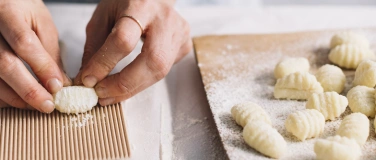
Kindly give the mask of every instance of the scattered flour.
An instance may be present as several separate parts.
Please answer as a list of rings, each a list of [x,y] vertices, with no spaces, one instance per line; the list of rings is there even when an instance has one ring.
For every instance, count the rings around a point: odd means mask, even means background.
[[[73,127],[80,127],[80,128],[94,123],[92,119],[93,119],[93,115],[87,113],[85,114],[70,116],[70,125]]]
[[[315,154],[313,150],[315,139],[309,139],[302,142],[287,132],[284,126],[284,122],[289,114],[296,111],[305,109],[305,101],[298,101],[280,100],[274,99],[273,94],[274,86],[276,81],[273,75],[273,70],[278,61],[287,55],[292,56],[300,56],[307,57],[310,61],[313,74],[321,65],[329,63],[327,56],[329,49],[325,48],[328,44],[332,33],[323,32],[322,34],[310,35],[312,39],[307,39],[300,41],[293,41],[289,43],[269,42],[269,49],[259,50],[238,51],[230,44],[225,44],[216,51],[217,54],[207,53],[200,51],[197,56],[210,57],[214,64],[209,64],[199,61],[201,72],[205,84],[205,88],[209,102],[221,139],[230,159],[269,159],[254,150],[245,144],[242,137],[242,128],[232,119],[230,111],[235,104],[247,101],[252,101],[262,106],[271,117],[273,125],[285,139],[288,146],[287,153],[282,159],[290,160],[315,159]],[[373,125],[370,125],[370,136],[363,148],[363,157],[360,159],[376,159],[376,139]],[[348,115],[351,112],[348,107],[344,114],[337,120],[326,122],[324,133],[318,138],[323,138],[334,135],[340,123],[344,116]],[[345,71],[347,78],[346,90],[341,95],[345,95],[350,88],[354,73],[353,71]],[[192,120],[188,123],[193,124],[200,122]],[[369,123],[373,122],[372,118]],[[375,45],[372,49],[375,50]],[[280,48],[282,46],[287,48]]]

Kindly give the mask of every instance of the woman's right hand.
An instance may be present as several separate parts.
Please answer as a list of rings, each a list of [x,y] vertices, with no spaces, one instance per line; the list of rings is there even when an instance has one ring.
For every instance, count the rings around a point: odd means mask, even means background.
[[[64,86],[71,84],[70,79],[63,73],[60,57],[60,52],[58,42],[58,33],[49,12],[44,4],[42,0],[2,0],[0,3],[0,107],[11,106],[26,109],[36,109],[47,114],[54,110],[53,98],[52,94],[58,91]],[[22,59],[28,64],[39,79],[40,83],[35,79],[22,62]]]

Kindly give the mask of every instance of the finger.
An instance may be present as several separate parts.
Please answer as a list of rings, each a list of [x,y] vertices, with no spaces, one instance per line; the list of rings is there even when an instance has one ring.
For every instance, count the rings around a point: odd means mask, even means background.
[[[98,100],[99,104],[102,106],[110,105],[116,103],[120,102],[130,97],[124,96],[119,96],[117,97],[101,98]]]
[[[81,79],[84,85],[88,87],[94,87],[98,81],[102,80],[109,74],[119,61],[132,52],[136,45],[139,40],[142,33],[137,23],[132,20],[132,19],[124,17],[119,19],[112,30],[102,47],[94,54],[88,62],[83,68],[81,72]]]
[[[193,46],[192,40],[190,38],[180,47],[176,60],[175,58],[175,63],[179,62],[180,60],[192,50]]]
[[[14,14],[2,14],[0,17],[1,21],[9,22],[0,26],[0,32],[16,54],[21,58],[27,63],[28,63],[33,71],[37,76],[41,82],[47,89],[49,92],[54,93],[58,91],[62,88],[62,84],[63,78],[60,69],[56,63],[53,59],[47,52],[42,45],[39,39],[36,34],[32,29],[25,21],[24,17],[20,15]]]
[[[61,70],[64,81],[63,80],[63,85],[64,87],[69,86],[71,86],[73,84],[72,80],[64,70],[64,66],[62,62],[61,56],[64,51],[66,54],[66,47],[64,43],[60,41],[57,43],[59,44],[60,52],[58,58],[59,56],[59,59],[55,61],[58,61],[58,64]]]
[[[108,22],[106,23],[107,20],[101,15],[96,12],[95,12],[93,16],[87,25],[86,30],[86,40],[84,48],[84,54],[82,60],[82,66],[85,66],[91,58],[101,47],[105,42],[108,35],[110,34],[112,26],[109,25]]]
[[[59,67],[62,75],[61,76],[63,79],[63,86],[70,86],[72,83],[71,79],[66,75],[61,58],[60,49],[60,44],[63,45],[62,43],[59,43],[58,32],[52,19],[50,15],[49,14],[38,17],[37,18],[38,24],[42,24],[44,25],[40,25],[35,28],[36,32],[36,34],[38,37],[42,45],[47,52]]]
[[[179,17],[180,21],[177,22],[177,23],[179,30],[176,31],[173,36],[173,41],[177,42],[177,44],[181,44],[181,45],[176,58],[175,61],[175,63],[179,62],[181,59],[191,51],[193,47],[192,40],[190,36],[190,28],[188,22],[178,15],[177,16]]]
[[[0,78],[0,99],[7,103],[8,104],[12,106],[17,108],[26,109],[28,104],[9,86],[2,80]]]
[[[169,30],[165,30],[162,26],[161,28],[150,29],[149,33],[146,36],[145,42],[143,46],[142,51],[138,57],[130,64],[121,71],[120,73],[112,75],[101,81],[95,88],[97,93],[100,98],[116,97],[121,96],[124,98],[128,98],[134,95],[140,91],[153,84],[163,78],[169,71],[171,67],[175,60],[178,49],[172,40],[172,34]]]
[[[49,113],[54,110],[53,98],[51,94],[47,92],[44,87],[40,85],[37,81],[31,74],[24,65],[22,61],[13,53],[2,37],[0,37],[0,77],[26,102],[38,110],[42,112]]]
[[[193,46],[192,41],[189,37],[188,37],[187,41],[180,47],[178,55],[175,61],[175,63],[181,60],[185,55],[191,51]],[[99,100],[99,104],[102,106],[104,106],[120,102],[130,97],[124,96],[118,96],[118,97],[100,98]]]
[[[83,85],[81,78],[83,66],[87,66],[86,65],[91,58],[99,49],[104,43],[107,37],[111,31],[111,27],[108,25],[103,25],[104,22],[106,24],[106,20],[104,17],[103,19],[101,14],[97,13],[98,8],[94,13],[86,28],[86,40],[84,48],[84,52],[83,54],[81,67],[79,72],[74,80],[74,84],[77,85]]]
[[[2,108],[11,107],[9,105],[0,99],[0,108]]]

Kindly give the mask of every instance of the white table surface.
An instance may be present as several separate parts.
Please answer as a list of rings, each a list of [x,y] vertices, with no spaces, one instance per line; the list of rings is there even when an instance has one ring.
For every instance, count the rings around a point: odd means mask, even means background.
[[[193,51],[180,62],[174,66],[166,78],[132,98],[123,103],[126,117],[132,155],[131,159],[206,159],[227,159],[224,151],[208,105],[198,69],[195,60]],[[207,7],[181,8],[177,9],[191,26],[192,37],[209,34],[231,34],[291,32],[310,30],[365,27],[376,27],[376,7],[354,6],[341,7],[333,6],[288,6],[257,8],[226,8],[205,6]],[[47,4],[58,29],[61,40],[66,44],[67,52],[62,54],[63,62],[68,73],[72,78],[76,75],[80,66],[85,38],[85,28],[95,8],[94,4]],[[141,44],[140,42],[133,53],[125,59],[114,69],[114,73],[119,71],[135,57],[140,50]]]

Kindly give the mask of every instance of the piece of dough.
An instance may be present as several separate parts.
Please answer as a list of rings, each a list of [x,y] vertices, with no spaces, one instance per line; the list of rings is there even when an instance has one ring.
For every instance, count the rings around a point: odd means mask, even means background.
[[[246,143],[253,148],[263,154],[270,157],[275,158],[279,158],[283,156],[285,154],[287,145],[286,142],[279,132],[270,125],[266,123],[263,121],[254,121],[247,123],[247,124],[244,128],[243,133],[243,137]]]
[[[292,73],[299,72],[308,72],[310,68],[310,66],[309,62],[306,58],[300,57],[298,58],[287,58],[278,63],[275,68],[274,71],[275,78],[278,79],[283,77]]]
[[[359,64],[364,60],[369,59],[375,59],[375,56],[373,52],[368,48],[363,47],[356,45],[349,44],[345,44],[337,46],[329,52],[329,60],[335,64],[341,67],[349,69],[356,69]]]
[[[96,105],[98,101],[98,97],[94,89],[81,86],[70,86],[68,87],[63,87],[60,91],[55,94],[54,95],[54,100],[55,106],[57,110],[63,113],[82,113],[86,112],[90,110]]]
[[[340,116],[345,110],[348,104],[348,101],[346,97],[338,94],[337,92],[323,92],[325,93],[314,94],[309,98],[306,104],[306,108],[309,109],[315,109],[319,111],[324,115],[325,119],[326,120],[331,119],[329,120],[334,120],[335,118]]]
[[[376,62],[375,62],[371,60],[365,60],[360,63],[355,72],[355,78],[354,76],[353,86],[361,85],[364,86],[371,87],[375,87],[376,83]]]
[[[330,45],[331,49],[332,49],[339,45],[346,44],[351,44],[358,45],[365,48],[369,48],[369,42],[368,40],[364,35],[355,33],[353,32],[344,32],[336,34],[332,37]]]
[[[265,122],[270,125],[272,124],[270,118],[263,108],[256,104],[251,102],[246,102],[244,103],[238,104],[232,107],[231,112],[233,119],[235,119],[236,122],[243,127],[245,126],[248,121],[255,121],[260,120]]]
[[[315,142],[314,147],[314,151],[316,154],[316,159],[319,160],[358,160],[361,155],[361,149],[354,139],[350,139],[346,137],[342,137],[337,135],[336,136],[325,138],[327,139],[320,139]]]
[[[324,130],[325,123],[325,119],[323,115],[318,111],[314,109],[305,109],[307,110],[299,111],[295,112],[289,115],[285,122],[285,126],[287,131],[292,133],[295,136],[302,141],[303,141],[307,138],[311,138],[319,136]]]
[[[342,92],[345,86],[346,81],[346,77],[342,70],[338,67],[333,65],[327,64],[318,69],[317,73],[315,74],[317,79],[320,83],[323,88],[325,92],[336,91],[334,92],[340,93]]]
[[[376,112],[375,111],[376,107],[375,100],[375,89],[373,88],[368,87],[364,86],[357,86],[353,88],[347,93],[348,103],[349,101],[349,106],[352,112],[359,112],[364,114],[369,117],[375,117]]]
[[[306,72],[295,72],[277,80],[277,82],[274,89],[274,97],[278,99],[280,98],[291,99],[295,99],[299,100],[300,99],[304,100],[309,98],[310,97],[312,93],[322,93],[323,89],[321,85],[317,80],[316,77]]]
[[[359,145],[359,146],[363,146],[365,143],[369,135],[369,119],[364,114],[360,113],[352,113],[344,118],[342,121],[340,126],[336,134],[343,137],[347,137],[356,140]]]

